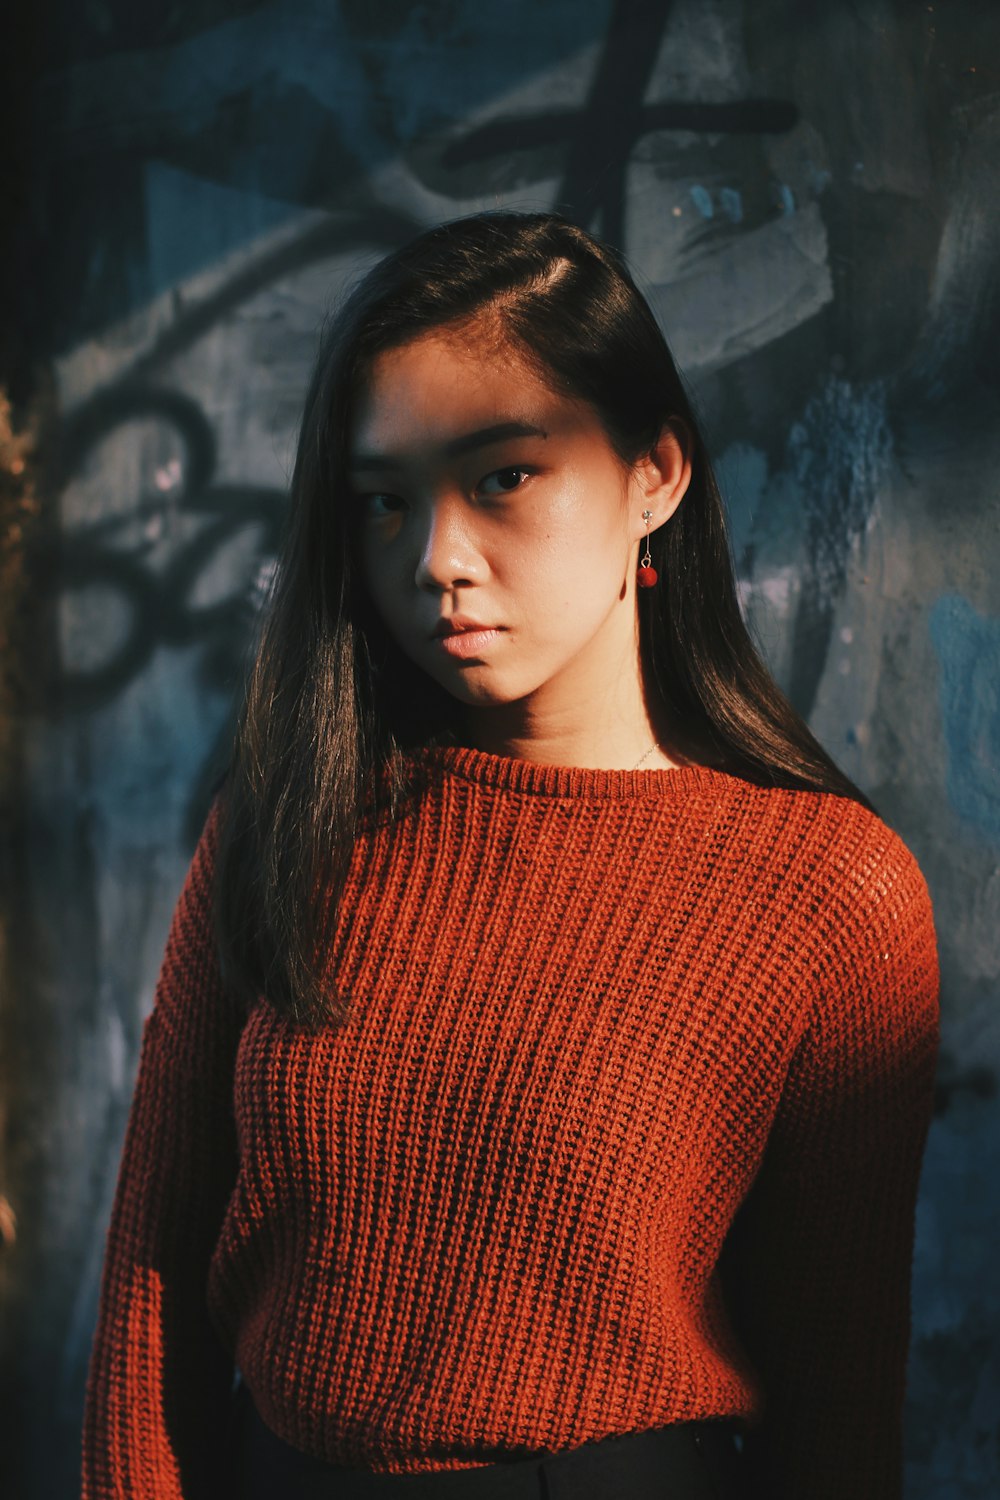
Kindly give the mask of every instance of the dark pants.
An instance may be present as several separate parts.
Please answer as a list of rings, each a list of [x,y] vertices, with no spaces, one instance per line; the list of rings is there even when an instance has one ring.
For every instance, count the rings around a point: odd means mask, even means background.
[[[726,1500],[747,1500],[735,1422],[724,1420],[689,1422],[620,1437],[606,1438],[553,1454],[466,1469],[403,1475],[382,1474],[328,1464],[289,1445],[265,1425],[244,1385],[239,1386],[234,1410],[233,1457],[239,1483],[233,1500],[368,1500],[542,1500]]]

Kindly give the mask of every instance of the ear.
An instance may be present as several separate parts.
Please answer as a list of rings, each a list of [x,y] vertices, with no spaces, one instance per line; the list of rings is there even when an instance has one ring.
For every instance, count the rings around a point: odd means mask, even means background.
[[[680,503],[690,484],[692,469],[690,455],[692,446],[690,430],[681,418],[671,418],[662,428],[651,450],[634,464],[630,484],[630,498],[635,508],[635,537],[646,536],[646,526],[642,518],[642,509],[653,511],[649,524],[650,533],[668,520]]]

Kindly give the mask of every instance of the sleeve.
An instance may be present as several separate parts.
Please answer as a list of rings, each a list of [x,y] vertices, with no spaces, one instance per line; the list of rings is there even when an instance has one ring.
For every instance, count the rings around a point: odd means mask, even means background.
[[[744,1456],[753,1494],[778,1500],[899,1500],[902,1490],[902,1415],[910,1330],[910,1287],[917,1190],[932,1106],[939,1033],[939,966],[930,895],[915,860],[901,840],[881,822],[851,874],[824,903],[818,930],[822,986],[791,1063],[757,1177],[727,1236],[721,1269],[730,1316],[762,1384],[764,1415],[744,1436]]]
[[[219,806],[217,795],[207,818],[172,917],[151,1013],[144,1024],[137,1078],[128,1119],[104,1255],[97,1320],[86,1383],[82,1440],[82,1500],[167,1500],[227,1494],[223,1470],[235,1365],[207,1314],[205,1294],[208,1265],[238,1168],[232,1104],[232,1072],[240,1029],[238,1013],[222,982],[211,932],[210,895]]]

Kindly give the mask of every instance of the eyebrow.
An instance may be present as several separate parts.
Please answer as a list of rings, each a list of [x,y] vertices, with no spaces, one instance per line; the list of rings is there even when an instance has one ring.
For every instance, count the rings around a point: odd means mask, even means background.
[[[508,438],[533,436],[545,439],[549,435],[539,427],[523,421],[511,420],[463,434],[445,444],[443,451],[446,457],[454,458]],[[391,470],[399,467],[399,461],[390,455],[358,454],[350,460],[349,467],[352,471]]]

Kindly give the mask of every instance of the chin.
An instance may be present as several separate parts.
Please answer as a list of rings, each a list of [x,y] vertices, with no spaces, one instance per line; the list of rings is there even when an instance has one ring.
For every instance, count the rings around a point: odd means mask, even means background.
[[[503,706],[516,700],[516,696],[483,689],[478,690],[472,687],[465,687],[461,684],[443,684],[451,696],[467,706],[485,708]]]
[[[483,681],[474,681],[470,676],[452,677],[447,680],[436,678],[440,686],[458,701],[468,706],[486,708],[503,706],[517,701],[525,696],[530,689],[517,689]]]

